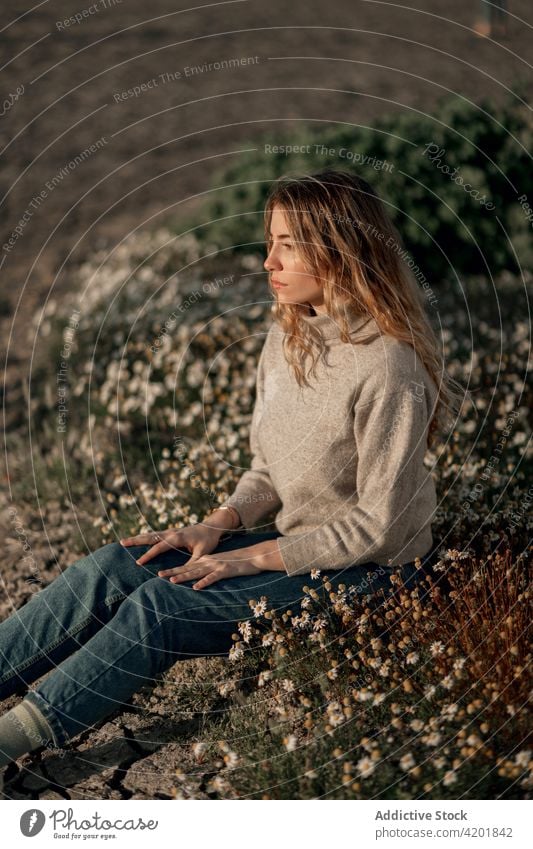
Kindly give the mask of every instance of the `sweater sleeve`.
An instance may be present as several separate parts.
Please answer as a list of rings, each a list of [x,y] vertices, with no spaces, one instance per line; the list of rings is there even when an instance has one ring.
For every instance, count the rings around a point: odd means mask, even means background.
[[[332,519],[307,532],[288,535],[278,538],[278,545],[288,575],[305,573],[315,568],[328,570],[379,561],[383,564],[398,557],[401,564],[411,559],[405,554],[428,520],[428,509],[434,508],[434,484],[423,462],[426,449],[428,410],[426,397],[413,389],[413,384],[406,381],[402,389],[386,391],[366,402],[356,402],[353,423],[357,463],[353,505]]]
[[[244,528],[253,532],[261,532],[261,528],[257,524],[273,510],[279,510],[282,503],[271,479],[266,460],[263,454],[259,440],[258,429],[264,406],[264,358],[268,336],[263,346],[258,363],[256,379],[256,398],[250,428],[250,448],[252,458],[250,468],[243,473],[232,495],[227,498],[220,506],[233,506],[238,511]]]

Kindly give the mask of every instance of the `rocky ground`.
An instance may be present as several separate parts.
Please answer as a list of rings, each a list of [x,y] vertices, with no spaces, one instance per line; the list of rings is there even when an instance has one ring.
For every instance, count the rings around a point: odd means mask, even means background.
[[[201,728],[201,716],[180,721],[176,713],[175,697],[170,681],[155,690],[151,697],[135,697],[138,707],[104,723],[96,730],[80,737],[77,742],[58,754],[53,751],[45,751],[39,756],[20,759],[18,772],[14,769],[7,775],[5,793],[10,799],[142,799],[211,798],[205,786],[214,773],[202,769],[193,757],[190,743]],[[186,778],[187,791],[183,792],[183,774]]]

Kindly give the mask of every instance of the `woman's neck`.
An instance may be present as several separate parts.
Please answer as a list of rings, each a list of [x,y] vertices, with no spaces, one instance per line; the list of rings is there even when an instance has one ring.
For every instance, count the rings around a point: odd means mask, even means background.
[[[331,340],[336,340],[340,338],[340,321],[338,321],[325,312],[316,312],[310,304],[309,315],[303,315],[303,320],[318,330],[324,339]],[[358,330],[367,323],[370,317],[361,313],[351,303],[346,306],[346,315],[348,322],[350,332]]]

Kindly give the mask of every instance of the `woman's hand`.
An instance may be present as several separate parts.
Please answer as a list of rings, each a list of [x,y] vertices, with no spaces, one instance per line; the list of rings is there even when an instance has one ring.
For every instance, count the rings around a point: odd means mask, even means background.
[[[235,577],[241,575],[254,575],[266,570],[286,571],[280,554],[276,539],[265,541],[252,546],[197,557],[193,557],[181,566],[159,571],[158,575],[162,577],[172,576],[168,579],[173,583],[179,583],[183,581],[196,580],[192,588],[196,590],[201,589],[221,579]]]
[[[146,533],[127,538],[120,539],[120,543],[126,547],[130,546],[151,545],[153,546],[136,561],[138,565],[143,565],[154,557],[169,550],[186,549],[196,558],[213,551],[217,546],[221,537],[225,531],[219,528],[215,528],[208,525],[200,523],[179,529],[170,529],[163,531]]]

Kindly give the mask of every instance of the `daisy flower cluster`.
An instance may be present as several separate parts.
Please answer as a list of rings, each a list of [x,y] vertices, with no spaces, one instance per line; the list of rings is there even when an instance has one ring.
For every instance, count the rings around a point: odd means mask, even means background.
[[[512,563],[509,553],[492,555],[487,569],[475,557],[448,550],[446,575],[425,572],[415,586],[406,587],[398,568],[391,575],[391,592],[374,595],[347,594],[345,585],[331,572],[323,574],[319,587],[304,586],[298,609],[268,609],[268,597],[260,599],[266,615],[247,619],[234,635],[229,657],[238,692],[246,684],[246,711],[229,710],[224,730],[244,759],[231,781],[232,793],[263,798],[457,798],[529,798],[533,777],[531,752],[523,745],[528,733],[529,678],[532,656],[527,634],[531,613],[530,567],[524,561]],[[258,601],[250,598],[251,611],[258,609]],[[481,569],[483,581],[471,578]],[[249,685],[252,672],[256,687]]]

